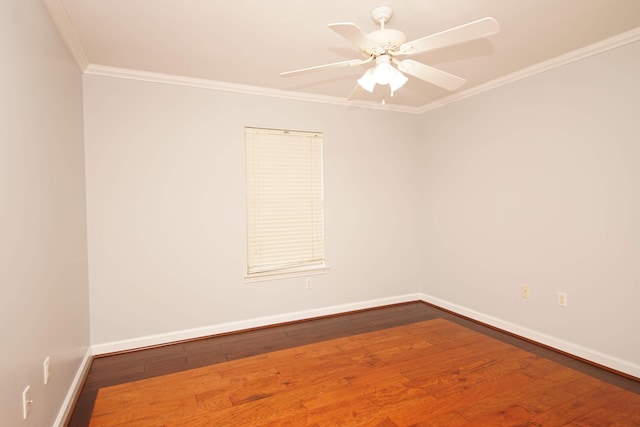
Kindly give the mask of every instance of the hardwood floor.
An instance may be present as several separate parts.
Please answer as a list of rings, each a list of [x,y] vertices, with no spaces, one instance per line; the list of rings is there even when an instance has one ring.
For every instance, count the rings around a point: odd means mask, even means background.
[[[489,425],[554,426],[640,425],[640,383],[456,316],[423,303],[400,305],[227,335],[95,359],[68,426],[130,426],[339,425],[402,426],[417,425]]]

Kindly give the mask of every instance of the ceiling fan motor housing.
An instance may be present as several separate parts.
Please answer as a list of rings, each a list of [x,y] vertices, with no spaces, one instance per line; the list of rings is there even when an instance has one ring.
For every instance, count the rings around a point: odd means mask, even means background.
[[[394,29],[381,29],[368,33],[367,35],[377,46],[381,47],[386,51],[395,51],[399,50],[401,45],[407,42],[407,37],[402,31]]]

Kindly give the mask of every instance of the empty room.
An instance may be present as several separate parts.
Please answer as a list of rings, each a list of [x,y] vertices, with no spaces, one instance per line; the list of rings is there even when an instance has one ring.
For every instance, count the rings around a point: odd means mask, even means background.
[[[483,0],[301,1],[1,0],[0,39],[3,51],[0,156],[1,285],[0,426],[471,426],[640,425],[640,168],[640,2],[633,0]]]

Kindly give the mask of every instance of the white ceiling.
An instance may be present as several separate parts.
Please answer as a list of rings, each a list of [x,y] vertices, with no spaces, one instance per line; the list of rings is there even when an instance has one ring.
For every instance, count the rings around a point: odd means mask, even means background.
[[[308,97],[326,102],[345,102],[356,86],[356,82],[368,66],[324,70],[290,77],[280,77],[281,72],[362,57],[356,48],[327,27],[330,22],[353,22],[366,32],[378,29],[370,17],[371,9],[382,4],[393,6],[394,14],[386,27],[402,30],[411,40],[488,16],[494,17],[500,24],[501,32],[489,38],[411,56],[416,60],[466,78],[468,82],[454,94],[413,77],[391,99],[387,86],[379,87],[372,95],[359,88],[354,94],[355,99],[378,103],[386,97],[387,108],[417,110],[458,98],[542,67],[640,38],[640,0],[268,0],[43,0],[82,67],[88,66],[87,72],[128,74],[133,69],[138,77],[165,74],[186,81],[210,82],[214,87],[226,87],[281,96]]]

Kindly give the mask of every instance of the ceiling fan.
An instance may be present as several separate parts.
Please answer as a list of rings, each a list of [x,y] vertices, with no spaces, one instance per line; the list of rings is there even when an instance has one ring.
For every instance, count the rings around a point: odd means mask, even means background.
[[[364,59],[354,59],[280,73],[283,77],[325,69],[358,66],[372,62],[376,65],[368,70],[358,81],[358,85],[369,92],[373,92],[376,84],[390,86],[391,95],[408,81],[404,73],[451,91],[458,89],[465,83],[466,79],[446,72],[411,59],[400,60],[399,57],[412,55],[458,44],[489,36],[499,32],[499,25],[494,18],[488,17],[410,41],[402,31],[384,27],[394,13],[390,6],[380,6],[372,9],[371,16],[374,22],[380,25],[380,29],[367,34],[353,23],[340,23],[328,24],[329,28],[357,46]]]

